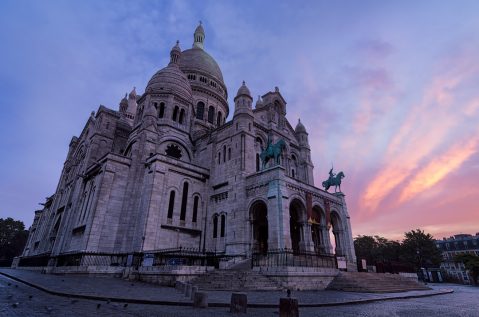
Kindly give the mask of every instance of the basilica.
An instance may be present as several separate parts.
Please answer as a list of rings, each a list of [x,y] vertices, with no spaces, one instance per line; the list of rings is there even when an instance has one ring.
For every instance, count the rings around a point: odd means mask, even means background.
[[[118,108],[101,106],[91,114],[79,136],[72,137],[56,190],[35,214],[28,241],[22,256],[15,262],[18,267],[44,266],[53,270],[63,267],[85,268],[91,272],[109,266],[117,269],[132,266],[134,255],[142,255],[136,266],[155,266],[149,259],[166,250],[193,250],[198,254],[210,252],[247,260],[258,254],[266,256],[279,250],[290,250],[293,255],[312,254],[336,257],[345,263],[348,270],[355,270],[356,263],[349,216],[343,192],[331,193],[317,187],[314,182],[311,150],[306,127],[299,121],[293,127],[286,117],[288,104],[277,87],[254,100],[245,81],[236,92],[233,105],[228,105],[228,91],[219,65],[205,49],[205,32],[201,23],[194,32],[193,47],[182,51],[178,42],[171,48],[169,65],[155,72],[141,94],[135,88],[121,100]],[[95,254],[100,262],[89,263]]]

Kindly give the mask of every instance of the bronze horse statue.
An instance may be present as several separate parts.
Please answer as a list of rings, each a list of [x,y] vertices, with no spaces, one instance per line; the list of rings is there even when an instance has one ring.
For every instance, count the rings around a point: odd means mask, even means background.
[[[284,149],[286,145],[285,140],[281,139],[274,144],[270,142],[268,142],[267,148],[263,150],[260,155],[260,158],[263,164],[262,164],[264,169],[267,163],[270,159],[274,159],[275,164],[280,164],[279,158],[283,149]]]
[[[340,187],[342,178],[346,177],[345,176],[343,172],[341,170],[335,177],[334,174],[331,175],[328,180],[322,182],[322,186],[324,187],[327,192],[331,186],[335,186],[335,191],[336,193],[338,186],[341,193],[341,189]]]

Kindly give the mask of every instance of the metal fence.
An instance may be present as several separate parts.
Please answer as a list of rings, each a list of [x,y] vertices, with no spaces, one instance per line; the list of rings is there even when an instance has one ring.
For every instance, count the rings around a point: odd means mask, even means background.
[[[252,262],[253,267],[274,267],[289,266],[312,267],[337,268],[337,263],[334,255],[326,254],[318,254],[314,252],[297,251],[290,249],[277,249],[275,250],[271,250],[266,253],[253,253]]]
[[[185,248],[180,248],[156,250],[147,252],[125,253],[82,252],[75,252],[53,256],[48,255],[50,254],[28,257],[24,257],[20,259],[19,266],[47,266],[50,259],[54,259],[55,266],[59,267],[68,266],[118,266],[125,267],[130,266],[138,268],[140,266],[177,266],[181,265],[196,266],[212,266],[219,268],[221,261],[229,261],[238,257],[229,255],[219,252]]]

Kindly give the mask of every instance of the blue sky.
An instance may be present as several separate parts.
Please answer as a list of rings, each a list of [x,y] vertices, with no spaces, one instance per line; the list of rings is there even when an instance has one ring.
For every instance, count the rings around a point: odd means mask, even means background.
[[[135,85],[140,93],[152,75],[168,63],[170,47],[179,39],[182,50],[191,47],[193,30],[201,19],[206,31],[205,48],[220,64],[229,93],[231,112],[233,98],[242,81],[246,81],[253,95],[263,94],[277,86],[287,101],[287,117],[294,126],[300,117],[310,134],[317,186],[325,178],[332,162],[346,174],[343,187],[352,219],[354,234],[378,234],[398,239],[404,231],[420,227],[438,237],[462,231],[468,233],[479,231],[477,202],[479,169],[479,65],[477,57],[479,53],[479,3],[475,1],[306,1],[299,3],[288,1],[7,1],[0,2],[0,83],[2,123],[0,127],[0,217],[12,216],[30,225],[39,202],[54,192],[71,137],[80,133],[89,114],[102,104],[116,109],[122,96]]]

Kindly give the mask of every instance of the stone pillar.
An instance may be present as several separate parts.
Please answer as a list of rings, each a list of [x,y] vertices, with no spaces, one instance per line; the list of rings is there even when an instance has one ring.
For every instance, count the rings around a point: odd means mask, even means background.
[[[208,296],[206,292],[195,292],[194,298],[193,301],[193,307],[202,308],[207,308],[208,306]]]
[[[348,263],[348,270],[356,271],[357,267],[356,263],[357,261],[354,246],[350,221],[350,217],[348,211],[345,199],[345,195],[341,192],[338,193],[334,195],[341,199],[342,204],[342,208],[341,213],[342,219],[341,220],[343,228],[342,233],[340,237],[341,242],[341,246],[343,254],[346,258]]]
[[[311,226],[308,222],[304,222],[301,226],[301,233],[300,250],[302,251],[313,252],[314,250],[314,244],[312,240],[311,230]]]
[[[247,294],[245,293],[232,293],[231,297],[230,306],[230,313],[246,313],[247,311]]]
[[[284,175],[284,168],[280,166],[275,166],[265,173],[269,174],[270,178],[267,195],[268,201],[267,205],[268,211],[268,249],[282,249],[286,247],[291,248],[291,245],[289,233],[289,217],[285,217],[288,213],[286,190],[284,188],[284,181],[281,181],[281,175]]]
[[[328,227],[326,225],[322,225],[320,226],[321,234],[321,247],[324,248],[324,253],[326,253],[330,254],[334,253],[332,249],[332,245],[330,240],[330,236]]]
[[[289,298],[280,298],[279,309],[279,316],[282,317],[298,317],[299,315],[298,304],[298,300],[295,298],[291,298],[287,297]]]
[[[335,254],[338,256],[344,256],[344,254],[342,244],[343,244],[342,240],[343,234],[343,230],[334,230],[333,232],[335,239],[336,248],[335,249]]]

